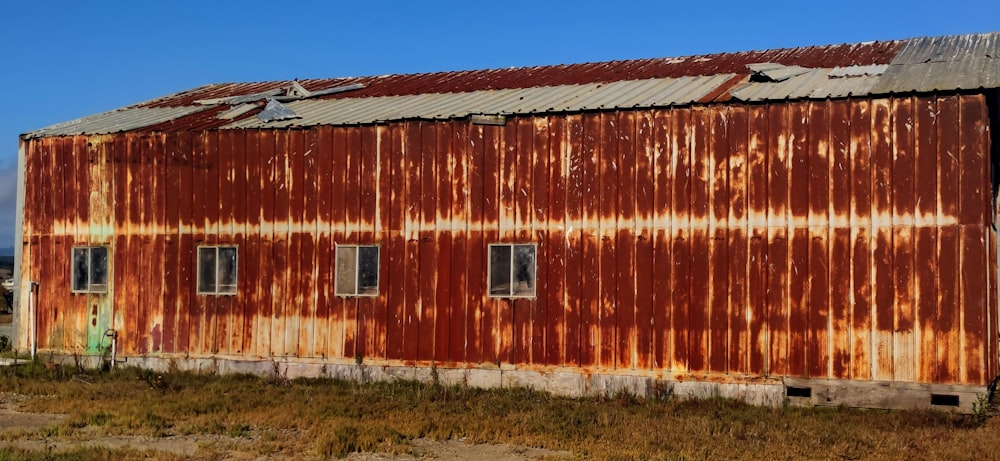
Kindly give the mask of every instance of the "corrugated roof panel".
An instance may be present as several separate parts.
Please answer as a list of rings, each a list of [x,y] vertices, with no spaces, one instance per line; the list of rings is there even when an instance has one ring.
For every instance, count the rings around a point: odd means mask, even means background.
[[[1000,87],[1000,59],[991,59],[983,66],[983,87],[988,88],[996,88]]]
[[[521,89],[509,90],[499,90],[492,92],[485,92],[465,93],[461,98],[448,98],[452,102],[450,116],[463,116],[473,113],[500,114],[530,113],[551,110],[560,110],[553,107],[563,105],[570,100],[575,97],[575,92],[569,88],[580,88],[576,86],[558,86],[554,87]],[[479,95],[486,96],[481,101]]]
[[[592,90],[585,93],[581,93],[581,97],[574,101],[577,108],[582,109],[610,109],[628,107],[634,107],[640,104],[640,101],[655,98],[652,94],[663,93],[665,88],[678,83],[678,80],[671,79],[666,81],[655,82],[645,81],[641,83],[633,82],[616,82],[596,87]]]
[[[778,82],[784,81],[796,76],[801,75],[809,71],[809,69],[799,66],[787,66],[775,63],[756,63],[754,64],[748,64],[747,67],[756,76],[760,76],[768,80]]]
[[[220,115],[226,108],[226,106],[212,106],[197,112],[171,119],[161,123],[157,123],[144,126],[140,129],[147,131],[175,132],[203,130],[216,128],[227,121],[220,119]]]
[[[858,66],[836,67],[830,70],[829,75],[830,78],[844,78],[851,77],[874,76],[882,75],[889,65],[866,65],[864,66]]]
[[[708,77],[696,77],[682,78],[678,79],[677,84],[665,87],[652,105],[657,106],[662,106],[678,104],[689,104],[701,100],[715,90],[728,83],[736,74],[719,74]]]
[[[218,114],[218,119],[230,120],[234,119],[251,111],[255,109],[259,108],[259,105],[254,103],[246,103],[231,107],[231,108]]]
[[[29,138],[49,136],[66,136],[82,134],[107,134],[128,131],[163,123],[173,120],[211,108],[207,107],[192,107],[137,107],[112,111],[54,125],[28,133],[24,136]]]
[[[490,103],[483,106],[483,113],[498,113],[511,114],[518,113],[520,109],[526,109],[532,112],[561,111],[569,110],[582,95],[575,85],[565,85],[548,88],[539,88],[522,90],[521,94],[515,96],[526,104],[515,106],[510,104],[510,98],[498,97]],[[531,104],[535,107],[527,107]]]
[[[830,78],[829,75],[823,76],[819,72],[815,77],[816,84],[810,92],[804,97],[817,99],[828,98],[838,98],[869,94],[871,89],[878,81],[879,76],[874,76],[870,75],[851,77],[842,77]]]
[[[436,119],[449,118],[454,114],[456,107],[451,98],[443,97],[435,97],[432,95],[417,106],[412,107],[413,112],[420,114],[416,118]]]
[[[731,73],[704,77],[688,77],[676,79],[658,79],[518,89],[490,90],[462,93],[411,95],[407,96],[295,101],[287,103],[287,107],[302,118],[295,120],[266,123],[251,117],[227,125],[223,128],[243,128],[308,126],[324,124],[361,124],[404,119],[443,119],[463,117],[473,114],[521,114],[556,111],[576,111],[663,106],[695,102],[731,78]]]
[[[825,98],[846,97],[852,95],[867,94],[878,81],[879,76],[843,77],[830,78],[832,69],[812,69],[805,73],[780,82],[749,82],[731,91],[732,96],[737,99],[745,101],[757,101],[791,99],[808,98]]]
[[[997,62],[1000,57],[1000,33],[989,33],[942,37],[927,37],[908,40],[898,56],[890,64],[883,77],[871,91],[877,94],[914,91],[921,92],[950,89],[971,89],[995,87],[999,78]]]
[[[573,109],[578,110],[647,107],[690,103],[696,101],[727,79],[719,76],[709,77],[686,77],[675,79],[667,79],[649,80],[637,82],[617,82],[608,84],[582,95]]]

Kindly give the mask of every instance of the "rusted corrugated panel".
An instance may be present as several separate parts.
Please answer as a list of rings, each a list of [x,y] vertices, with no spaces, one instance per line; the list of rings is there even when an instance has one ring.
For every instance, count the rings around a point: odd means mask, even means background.
[[[562,362],[570,366],[581,366],[587,329],[584,323],[582,293],[585,288],[582,284],[583,274],[583,235],[581,225],[584,214],[583,202],[587,192],[585,181],[573,179],[580,178],[584,170],[584,121],[582,115],[570,115],[565,118],[565,129],[559,141],[561,162],[564,166],[563,174],[566,182],[565,209],[565,218],[569,224],[565,228],[565,270],[564,274],[565,292],[564,300],[565,318],[563,328],[565,337]]]
[[[411,121],[380,126],[188,132],[185,136],[134,134],[26,140],[26,227],[23,276],[43,281],[42,349],[70,352],[99,348],[104,328],[120,330],[120,354],[318,358],[464,366],[566,367],[715,380],[781,376],[985,385],[996,374],[990,314],[995,267],[990,205],[988,113],[981,94],[709,106],[512,118],[503,126],[474,125],[466,121]],[[513,300],[485,294],[488,243],[538,243],[538,296]],[[335,296],[332,272],[337,244],[378,244],[381,252],[380,294],[363,298]],[[196,246],[235,243],[239,248],[239,292],[234,296],[208,296],[195,293]],[[106,295],[68,293],[71,245],[104,244],[113,249],[114,288]]]
[[[112,196],[125,198],[112,208],[114,227],[111,241],[113,250],[110,254],[111,262],[123,267],[113,267],[114,280],[111,287],[113,299],[125,304],[136,305],[139,282],[138,261],[128,255],[141,252],[138,246],[139,237],[130,230],[133,223],[139,224],[138,207],[138,196],[127,193],[122,189],[132,189],[134,186],[130,172],[132,166],[128,137],[119,136],[110,141],[111,149],[109,156],[111,171],[107,172],[112,179]],[[109,304],[109,324],[100,333],[104,342],[109,346],[111,338],[106,333],[107,329],[135,332],[138,328],[136,323],[137,315],[125,315],[125,310],[115,308]],[[132,350],[136,348],[134,337],[124,336],[118,338]]]
[[[419,346],[422,342],[419,335],[419,328],[422,311],[420,288],[423,281],[420,260],[420,249],[422,224],[421,213],[422,209],[421,192],[421,122],[409,122],[400,127],[400,138],[400,173],[397,177],[403,190],[399,198],[403,208],[398,224],[401,232],[400,246],[396,249],[401,265],[401,278],[398,283],[402,289],[399,298],[394,301],[402,307],[398,334],[402,337],[401,350],[396,357],[412,362],[417,359]]]
[[[568,315],[566,301],[567,292],[566,281],[568,228],[544,230],[546,253],[550,255],[545,261],[545,279],[544,288],[547,305],[546,315],[539,323],[545,337],[544,357],[541,362],[552,365],[565,363],[566,359],[567,329],[566,324]],[[547,117],[547,130],[542,149],[547,160],[547,177],[536,177],[535,188],[547,188],[548,203],[546,207],[535,207],[536,221],[544,220],[540,216],[565,216],[567,212],[568,171],[570,166],[563,147],[570,125],[564,117]]]
[[[989,299],[991,282],[997,278],[988,279],[977,274],[988,274],[993,263],[988,259],[994,252],[987,249],[988,234],[991,230],[986,223],[991,223],[993,219],[992,192],[990,173],[990,161],[991,148],[988,135],[989,123],[988,109],[984,98],[962,98],[960,102],[961,112],[960,136],[961,142],[959,154],[963,159],[962,165],[960,198],[973,197],[979,200],[962,203],[960,208],[963,237],[962,256],[963,321],[963,337],[967,360],[961,380],[965,382],[992,382],[996,371],[987,369],[988,361],[986,355],[991,349],[987,344],[994,341],[987,336]]]
[[[580,200],[580,219],[579,226],[581,233],[581,270],[579,283],[581,290],[578,300],[580,304],[580,353],[579,363],[584,367],[595,367],[599,365],[600,323],[599,311],[600,301],[600,235],[595,235],[600,223],[599,196],[600,160],[597,153],[600,140],[600,114],[585,114],[582,118],[582,128],[580,148],[580,166],[578,172],[582,189]]]
[[[653,289],[651,294],[653,309],[650,325],[652,333],[651,369],[669,368],[672,358],[671,339],[669,335],[671,318],[670,314],[671,296],[670,284],[662,281],[672,279],[672,266],[669,262],[671,253],[669,220],[661,226],[651,226],[652,241],[652,265],[655,269],[649,274],[654,278]],[[668,184],[673,181],[671,172],[672,156],[667,153],[671,131],[669,111],[655,111],[652,115],[652,150],[651,179],[653,184]],[[651,187],[653,198],[646,206],[640,206],[641,210],[649,208],[650,222],[657,218],[661,219],[670,212],[672,188],[666,187]]]
[[[828,291],[829,301],[830,349],[829,372],[833,377],[850,378],[852,335],[835,334],[835,332],[849,329],[851,324],[851,310],[852,274],[851,253],[852,245],[851,206],[852,192],[851,171],[853,163],[851,156],[851,105],[829,104],[829,125],[831,126],[828,145],[829,191],[828,214],[833,227],[828,230],[828,241],[830,258]]]

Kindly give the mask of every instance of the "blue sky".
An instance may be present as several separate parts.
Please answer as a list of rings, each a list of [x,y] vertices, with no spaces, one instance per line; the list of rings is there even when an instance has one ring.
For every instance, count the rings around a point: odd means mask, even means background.
[[[13,246],[18,134],[210,83],[393,74],[587,62],[870,41],[1000,30],[1000,4],[997,0],[907,1],[773,1],[769,2],[584,0],[424,1],[341,2],[331,1],[87,1],[9,0],[0,5],[0,86],[5,90],[0,100],[0,247]]]

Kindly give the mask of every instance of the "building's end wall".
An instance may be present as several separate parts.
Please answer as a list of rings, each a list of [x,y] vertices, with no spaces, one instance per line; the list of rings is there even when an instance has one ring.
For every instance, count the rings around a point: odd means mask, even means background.
[[[26,164],[25,149],[25,143],[24,139],[19,139],[17,174],[16,219],[15,226],[16,232],[14,245],[14,273],[15,287],[13,311],[14,324],[12,330],[11,344],[22,351],[29,347],[26,336],[21,331],[26,322],[22,321],[28,303],[23,298],[26,292],[30,290],[31,285],[22,278],[24,242],[26,237],[24,215],[25,193],[25,168]]]

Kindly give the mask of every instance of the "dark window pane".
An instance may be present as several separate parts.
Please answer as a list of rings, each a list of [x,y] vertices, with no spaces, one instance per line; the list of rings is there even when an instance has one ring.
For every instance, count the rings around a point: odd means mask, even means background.
[[[73,255],[72,260],[72,291],[87,291],[89,284],[89,248],[74,248],[72,251]]]
[[[536,270],[535,257],[536,246],[532,245],[514,245],[514,269],[513,274],[515,283],[512,291],[513,295],[520,296],[533,296],[535,293],[535,272]]]
[[[198,293],[215,293],[217,289],[216,280],[216,267],[217,248],[213,247],[203,247],[198,249]]]
[[[94,291],[103,292],[107,291],[108,261],[108,249],[105,247],[90,247],[90,285],[89,290]]]
[[[372,295],[378,293],[379,248],[375,246],[358,247],[358,285],[359,289],[358,294]]]
[[[357,254],[357,247],[351,246],[343,246],[337,247],[336,254],[336,295],[353,295],[357,294],[356,285]]]
[[[510,284],[511,254],[511,247],[508,245],[491,245],[489,248],[489,291],[490,295],[505,296],[511,295]]]
[[[217,274],[218,290],[221,293],[235,293],[237,290],[237,247],[219,247],[218,252],[218,270]]]

